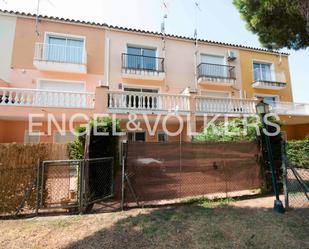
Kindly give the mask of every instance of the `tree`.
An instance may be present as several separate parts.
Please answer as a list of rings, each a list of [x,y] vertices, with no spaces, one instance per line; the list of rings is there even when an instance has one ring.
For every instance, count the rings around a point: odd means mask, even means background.
[[[309,0],[233,0],[234,5],[236,6],[244,20],[246,21],[248,29],[259,36],[259,40],[263,46],[269,49],[278,49],[286,47],[287,48],[296,50],[300,49],[304,49],[309,46]]]

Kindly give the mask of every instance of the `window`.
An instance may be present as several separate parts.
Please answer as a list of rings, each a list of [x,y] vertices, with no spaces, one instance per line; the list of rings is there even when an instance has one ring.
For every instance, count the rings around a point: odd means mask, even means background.
[[[128,132],[128,141],[140,141],[145,142],[146,140],[146,133],[144,132]]]
[[[230,93],[229,92],[211,91],[203,91],[200,93],[204,96],[208,97],[223,98],[228,98],[230,97]]]
[[[159,131],[158,134],[158,142],[167,142],[168,141],[168,137],[166,133],[163,131]]]
[[[202,54],[201,57],[201,62],[203,63],[216,64],[220,65],[224,65],[224,56],[210,55]]]
[[[275,102],[279,101],[279,97],[275,95],[256,95],[257,97],[262,98],[264,102],[269,104],[270,105],[274,106],[275,104]]]
[[[124,91],[140,92],[149,93],[158,93],[158,89],[154,88],[142,88],[128,87],[124,87]]]
[[[201,57],[201,63],[205,63],[203,64],[201,69],[202,71],[201,73],[206,76],[221,77],[227,77],[228,73],[228,71],[226,67],[224,66],[225,64],[225,60],[224,56],[208,55],[202,54]]]
[[[265,81],[272,81],[271,66],[273,65],[270,63],[264,63],[254,62],[253,64],[254,76],[254,80],[256,81],[260,80]]]
[[[38,89],[46,91],[37,93],[37,98],[38,104],[47,105],[67,107],[87,107],[87,100],[85,95],[81,94],[69,94],[63,93],[64,94],[47,95],[50,93],[47,91],[70,92],[85,92],[85,83],[83,82],[65,81],[55,80],[43,79],[38,81]]]
[[[63,81],[59,80],[55,80],[41,79],[43,80],[39,80],[38,88],[44,90],[61,91],[80,92],[84,92],[85,90],[85,86],[84,82]]]
[[[132,47],[128,47],[127,50],[127,66],[128,68],[137,69],[156,70],[156,49],[144,48]]]
[[[25,143],[29,143],[38,144],[40,141],[40,132],[38,131],[32,131],[32,134],[29,134],[31,133],[27,130],[26,129],[24,136],[24,141]]]
[[[45,48],[45,56],[47,60],[51,61],[60,62],[79,63],[83,63],[84,45],[84,39],[79,38],[65,37],[48,34],[46,44],[47,42],[47,44]]]

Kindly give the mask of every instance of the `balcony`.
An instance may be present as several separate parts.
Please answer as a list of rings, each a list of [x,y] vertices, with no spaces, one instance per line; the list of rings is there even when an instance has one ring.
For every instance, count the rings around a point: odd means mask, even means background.
[[[235,84],[236,80],[235,67],[233,66],[222,65],[216,64],[204,63],[200,63],[197,68],[198,79],[198,83],[203,84],[219,85],[226,86],[230,86]]]
[[[133,79],[154,80],[159,81],[163,81],[165,77],[164,66],[164,58],[147,56],[130,54],[122,54],[122,77],[124,78]]]
[[[133,92],[119,91],[108,91],[108,104],[109,112],[116,113],[138,113],[142,114],[146,113],[151,114],[166,113],[185,113],[189,112],[189,96],[185,95],[150,93]]]
[[[309,104],[307,103],[303,103],[285,102],[275,102],[271,104],[271,110],[272,112],[280,115],[297,116],[309,116]]]
[[[287,85],[284,72],[277,72],[272,70],[267,72],[264,71],[260,72],[261,71],[256,72],[255,70],[254,75],[254,80],[252,84],[252,87],[258,89],[264,89],[279,90],[284,89]]]
[[[16,88],[0,88],[0,106],[16,106],[39,107],[45,107],[68,108],[94,108],[94,93],[81,92],[77,92],[55,91],[34,89]]]
[[[80,47],[57,45],[53,44],[41,43],[36,43],[35,48],[35,52],[33,64],[38,70],[47,71],[67,72],[72,73],[79,73],[83,74],[87,73],[87,55],[85,47]]]
[[[222,113],[229,114],[255,114],[256,112],[255,105],[256,107],[257,101],[257,100],[246,99],[226,98],[213,98],[201,96],[197,96],[196,99],[196,113],[197,115],[201,115],[211,113],[218,114]]]

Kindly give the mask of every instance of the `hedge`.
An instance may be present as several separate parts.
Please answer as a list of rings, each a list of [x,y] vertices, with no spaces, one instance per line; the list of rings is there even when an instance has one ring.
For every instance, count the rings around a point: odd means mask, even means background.
[[[287,155],[290,163],[296,167],[309,168],[309,138],[308,136],[305,140],[301,140],[289,141],[287,144]]]

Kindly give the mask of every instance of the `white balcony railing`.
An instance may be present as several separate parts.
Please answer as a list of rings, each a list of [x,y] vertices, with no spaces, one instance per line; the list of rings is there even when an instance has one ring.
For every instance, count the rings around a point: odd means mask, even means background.
[[[154,93],[134,92],[124,91],[109,91],[108,96],[108,107],[110,111],[115,112],[127,112],[134,111],[142,113],[144,112],[151,113],[156,113],[161,112],[165,113],[172,112],[189,112],[189,97],[186,95],[166,94]]]
[[[302,116],[309,116],[309,104],[307,103],[303,103],[285,102],[275,102],[271,104],[271,111],[278,114],[283,115]]]
[[[74,73],[80,73],[84,74],[87,73],[87,55],[85,47],[70,46],[57,45],[53,44],[41,43],[36,43],[35,48],[35,52],[33,64],[38,70],[47,71],[65,72]]]
[[[86,64],[87,62],[87,55],[85,47],[68,46],[52,44],[44,43],[36,43],[35,48],[35,54],[34,59],[37,60],[42,61],[59,62],[63,63],[82,64]]]
[[[14,88],[0,88],[0,106],[19,106],[42,107],[47,107],[70,108],[94,108],[94,93],[82,92],[77,92],[55,91],[34,89]]]
[[[279,90],[283,89],[287,86],[285,74],[283,71],[277,71],[273,70],[267,71],[262,71],[258,69],[254,69],[254,80],[252,84],[253,89],[254,88],[267,89]]]
[[[196,99],[196,110],[197,114],[215,113],[244,114],[252,114],[256,113],[256,109],[255,108],[257,101],[255,100],[246,99],[224,98],[216,98],[201,96],[197,96]]]

